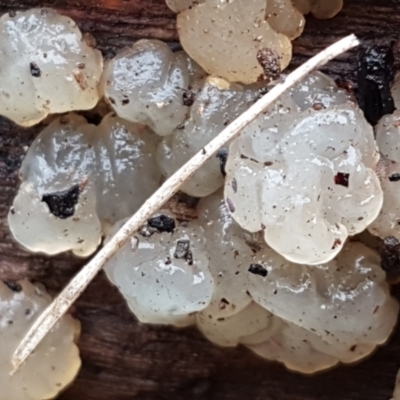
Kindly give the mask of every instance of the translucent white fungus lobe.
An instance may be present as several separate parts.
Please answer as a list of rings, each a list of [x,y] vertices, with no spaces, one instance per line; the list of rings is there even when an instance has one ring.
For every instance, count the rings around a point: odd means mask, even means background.
[[[221,346],[230,347],[236,346],[241,340],[246,341],[246,338],[272,327],[273,315],[262,307],[252,302],[243,310],[237,314],[226,318],[216,317],[209,313],[205,310],[197,314],[197,326],[202,333],[212,342]]]
[[[393,114],[385,115],[378,123],[376,127],[376,140],[380,151],[384,157],[400,164],[400,110],[395,110]]]
[[[200,200],[198,207],[199,220],[191,223],[198,223],[203,227],[206,238],[206,244],[209,261],[209,268],[214,280],[215,286],[211,302],[203,314],[210,315],[215,320],[237,314],[250,304],[252,300],[247,291],[248,273],[249,266],[252,264],[254,253],[250,246],[252,237],[243,230],[231,217],[225,205],[221,191]]]
[[[311,266],[291,264],[271,250],[266,249],[257,253],[255,262],[263,267],[268,273],[263,276],[251,273],[248,290],[254,300],[272,313],[317,335],[330,346],[334,355],[344,362],[351,362],[371,352],[376,346],[386,342],[395,325],[399,308],[397,302],[390,296],[389,287],[385,279],[385,274],[380,266],[380,260],[376,253],[360,243],[349,243],[334,260],[326,264]],[[361,354],[354,354],[354,350],[361,345],[363,349]]]
[[[178,14],[177,25],[180,41],[185,51],[210,74],[219,76],[231,82],[253,83],[265,75],[269,78],[275,78],[268,71],[274,70],[276,74],[290,63],[292,46],[288,37],[275,31],[265,19],[267,14],[267,2],[263,0],[235,0],[224,2],[217,0],[207,0],[206,2],[194,6]],[[266,54],[270,55],[264,59]]]
[[[46,400],[54,398],[68,385],[72,382],[79,370],[81,363],[78,349],[75,343],[80,331],[79,323],[70,316],[64,316],[46,337],[17,373],[11,376],[11,358],[20,342],[24,337],[35,320],[47,307],[51,302],[51,298],[40,285],[34,285],[26,281],[12,282],[0,282],[0,362],[1,366],[0,375],[0,400]]]
[[[334,17],[338,13],[339,13],[343,6],[343,0],[293,0],[294,5],[301,13],[305,14],[312,13],[316,18],[323,19],[328,19]]]
[[[24,160],[20,172],[22,183],[9,214],[8,219],[11,231],[19,242],[31,250],[54,254],[69,250],[79,255],[84,256],[91,254],[99,244],[102,232],[107,226],[134,213],[159,185],[161,176],[155,162],[155,151],[158,137],[145,128],[122,120],[110,114],[106,116],[100,126],[91,125],[81,116],[70,114],[56,119],[35,139]]]
[[[266,243],[289,260],[298,263],[317,264],[327,262],[340,252],[347,236],[361,232],[377,217],[382,205],[382,191],[374,169],[379,158],[372,129],[357,106],[341,90],[335,89],[331,80],[323,79],[319,74],[308,79],[291,93],[290,97],[284,98],[247,127],[238,138],[232,142],[226,167],[225,196],[229,210],[242,227],[252,232],[263,230]]]
[[[159,324],[171,324],[180,326],[192,323],[191,314],[204,309],[209,305],[213,290],[213,280],[208,268],[209,261],[206,254],[204,232],[200,227],[183,224],[179,224],[167,210],[162,210],[149,220],[148,224],[134,237],[127,243],[106,263],[104,267],[108,277],[120,290],[134,314],[143,322]]]
[[[391,90],[396,109],[392,114],[383,116],[376,126],[376,138],[379,149],[383,157],[377,168],[381,183],[384,195],[384,202],[381,212],[374,222],[369,227],[370,232],[382,238],[389,236],[393,236],[400,239],[400,154],[400,74],[397,73],[393,84]]]
[[[384,196],[384,203],[380,214],[369,227],[370,232],[382,238],[389,236],[393,236],[400,240],[400,227],[399,223],[400,219],[400,110],[397,110],[392,114],[384,116],[378,123],[376,127],[376,138],[379,149],[384,158],[379,163],[377,168]]]
[[[101,224],[96,211],[96,197],[94,183],[89,177],[89,169],[94,163],[94,150],[90,147],[86,139],[92,126],[86,124],[86,120],[82,117],[75,115],[69,115],[67,119],[63,117],[57,119],[46,128],[36,139],[31,146],[22,164],[20,171],[20,176],[22,183],[8,215],[9,226],[16,240],[32,251],[38,251],[55,254],[72,249],[77,254],[84,256],[93,252],[98,246],[101,236]]]
[[[398,311],[398,304],[390,295],[378,255],[361,243],[348,243],[335,259],[326,264],[312,266],[292,264],[267,246],[258,236],[247,233],[234,222],[221,198],[222,194],[218,192],[201,200],[198,207],[199,219],[190,223],[198,223],[204,228],[210,270],[215,282],[214,292],[210,305],[197,315],[197,325],[209,340],[223,346],[235,346],[241,342],[266,359],[281,361],[290,369],[306,373],[311,373],[331,367],[339,363],[352,363],[369,355],[376,347],[387,340],[395,325]],[[260,306],[264,308],[264,313],[249,301],[248,295]]]
[[[301,35],[305,25],[305,20],[302,14],[298,9],[294,7],[291,0],[265,0],[266,4],[266,19],[272,28],[276,31],[284,34],[291,39],[293,39]],[[166,0],[168,7],[175,12],[180,12],[192,8],[192,7],[205,2],[205,0]]]
[[[172,11],[176,12],[180,12],[185,10],[197,4],[203,3],[206,0],[166,0],[166,2],[168,6]]]
[[[31,126],[45,118],[49,113],[61,113],[73,110],[91,109],[95,106],[99,99],[97,87],[102,71],[103,66],[101,53],[87,44],[75,22],[51,9],[34,9],[13,14],[4,14],[0,19],[0,114],[24,126]]]
[[[266,19],[269,24],[275,31],[286,35],[291,41],[301,35],[305,26],[305,20],[303,16],[293,5],[291,0],[266,0],[267,7],[266,10]]]
[[[183,122],[189,110],[184,101],[184,94],[199,76],[199,68],[193,64],[183,52],[173,53],[166,43],[156,40],[140,40],[130,47],[123,49],[111,60],[106,65],[102,80],[102,89],[106,97],[119,116],[129,121],[147,124],[158,134],[163,136],[171,134],[175,128]]]
[[[237,84],[231,84],[221,78],[208,77],[200,91],[196,93],[194,102],[190,109],[190,114],[184,124],[174,131],[159,144],[157,156],[160,167],[167,177],[173,175],[179,168],[213,139],[231,122],[255,102],[259,94],[258,85],[245,86]],[[204,197],[214,192],[223,185],[224,179],[221,169],[220,160],[214,156],[202,167],[183,185],[182,190],[190,195],[197,197]]]
[[[294,102],[301,111],[312,108],[317,109],[321,109],[331,107],[337,105],[355,103],[355,99],[345,90],[338,87],[332,78],[318,71],[310,74],[298,85],[291,89],[291,97]]]
[[[199,219],[191,222],[199,222],[205,231],[210,270],[214,278],[215,288],[210,305],[197,315],[197,325],[209,340],[222,346],[235,346],[241,342],[266,359],[282,362],[290,369],[309,374],[335,366],[339,363],[353,363],[371,354],[377,346],[386,342],[395,325],[398,311],[398,303],[392,298],[376,253],[360,243],[349,243],[335,259],[326,264],[309,266],[290,263],[259,240],[258,236],[247,233],[235,224],[221,198],[221,193],[217,193],[201,200],[198,207]],[[251,297],[264,311],[251,304],[245,294]]]
[[[269,360],[281,362],[289,369],[306,374],[310,374],[333,367],[339,363],[339,359],[320,350],[319,347],[329,347],[317,335],[302,328],[296,325],[281,320],[280,325],[278,329],[271,333],[270,337],[266,340],[260,343],[247,345],[251,350],[260,356]],[[279,320],[275,315],[273,318]]]

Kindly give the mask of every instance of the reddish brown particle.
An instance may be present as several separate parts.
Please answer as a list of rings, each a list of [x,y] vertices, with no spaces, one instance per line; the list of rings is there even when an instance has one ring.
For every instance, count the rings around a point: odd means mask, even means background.
[[[340,79],[339,79],[335,81],[337,86],[345,90],[350,94],[354,94],[355,88],[355,86],[353,82],[348,80]]]
[[[349,186],[349,182],[350,174],[346,173],[339,172],[335,175],[334,180],[335,184],[347,187]]]
[[[88,86],[85,79],[85,76],[81,69],[76,69],[73,71],[73,75],[75,80],[78,84],[81,89],[81,90],[85,90]]]
[[[314,110],[319,111],[325,109],[325,105],[324,107],[323,103],[314,103],[312,107]]]
[[[337,240],[336,238],[333,244],[332,249],[333,250],[335,249],[342,244],[342,241],[341,240],[337,238]]]
[[[279,78],[281,73],[279,58],[278,54],[273,50],[267,47],[260,49],[257,53],[257,61],[262,67],[265,79],[270,80],[275,80]]]

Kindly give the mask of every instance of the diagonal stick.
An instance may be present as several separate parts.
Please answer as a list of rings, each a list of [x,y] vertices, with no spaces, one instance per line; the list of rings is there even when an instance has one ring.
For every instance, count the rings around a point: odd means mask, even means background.
[[[355,35],[350,35],[330,46],[309,60],[289,75],[284,82],[278,84],[233,122],[191,159],[163,184],[125,224],[86,266],[77,274],[34,323],[16,350],[12,358],[13,374],[17,371],[42,340],[78,298],[104,265],[126,241],[134,233],[160,208],[173,196],[190,176],[197,170],[214,154],[229,141],[239,134],[246,126],[256,118],[268,107],[276,101],[279,97],[301,81],[311,72],[336,57],[360,44]]]

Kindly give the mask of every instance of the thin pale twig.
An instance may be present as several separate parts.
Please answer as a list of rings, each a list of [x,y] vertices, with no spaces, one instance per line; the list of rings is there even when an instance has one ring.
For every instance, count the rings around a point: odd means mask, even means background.
[[[17,371],[41,341],[73,304],[104,265],[116,252],[132,234],[136,232],[144,223],[176,193],[186,180],[223,146],[237,135],[251,122],[282,95],[306,77],[309,73],[345,52],[359,45],[359,41],[353,34],[332,45],[318,54],[287,76],[284,82],[277,85],[232,123],[165,182],[126,223],[86,266],[75,276],[67,286],[40,316],[35,322],[16,350],[12,358],[13,374]]]

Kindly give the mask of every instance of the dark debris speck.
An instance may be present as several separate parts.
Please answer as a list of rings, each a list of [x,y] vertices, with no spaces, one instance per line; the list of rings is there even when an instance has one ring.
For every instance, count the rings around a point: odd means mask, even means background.
[[[33,78],[34,77],[41,77],[41,71],[36,62],[31,62],[30,65],[30,72]]]
[[[277,53],[273,50],[267,47],[260,49],[257,53],[257,60],[263,70],[264,78],[269,81],[279,79],[281,72],[280,62],[280,58]]]
[[[237,182],[236,178],[233,178],[231,184],[233,192],[236,193],[237,191]]]
[[[367,120],[374,126],[384,114],[391,114],[394,110],[394,103],[390,89],[391,83],[394,77],[394,63],[395,65],[394,55],[391,47],[386,45],[380,46],[368,47],[361,53],[359,61],[358,70],[357,95],[360,108],[363,110]]]
[[[400,181],[400,173],[395,173],[393,174],[388,178],[390,182],[396,182]]]
[[[335,184],[340,185],[346,187],[350,186],[349,185],[350,174],[346,173],[339,172],[335,175],[334,180]]]
[[[186,258],[188,253],[190,250],[190,241],[188,240],[178,240],[176,244],[175,252],[174,253],[174,257],[178,259],[182,259]]]
[[[196,92],[191,88],[193,87],[189,86],[188,89],[183,92],[182,99],[184,107],[185,106],[190,107],[192,106],[194,102],[196,97]]]
[[[46,194],[42,196],[42,201],[47,204],[51,213],[55,216],[61,219],[66,219],[73,216],[75,212],[75,207],[78,202],[81,190],[80,185],[77,184],[66,190],[52,193]]]
[[[11,290],[15,292],[20,292],[22,291],[22,287],[18,282],[10,280],[4,280],[3,283]]]
[[[228,157],[228,151],[226,148],[222,148],[217,152],[216,157],[219,158],[220,164],[220,170],[222,175],[226,177],[226,173],[225,168]]]
[[[268,270],[265,268],[260,264],[253,263],[255,264],[251,264],[248,270],[250,273],[264,277],[266,277],[268,274]]]
[[[174,254],[174,258],[179,259],[183,259],[190,265],[194,264],[193,263],[193,257],[192,253],[190,249],[190,241],[188,240],[178,240],[176,244],[176,246]]]
[[[226,201],[226,203],[230,212],[233,213],[235,212],[235,207],[231,199],[227,198]]]
[[[388,278],[396,278],[400,277],[400,243],[398,239],[392,236],[389,236],[384,239],[382,244],[379,250],[381,258],[381,265],[382,269],[387,273]]]
[[[156,229],[160,232],[165,232],[172,233],[176,227],[176,223],[174,219],[164,215],[158,215],[158,216],[150,218],[147,222],[150,227]]]

